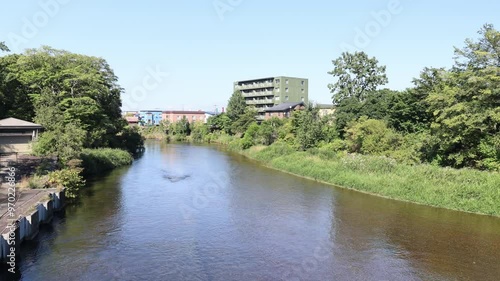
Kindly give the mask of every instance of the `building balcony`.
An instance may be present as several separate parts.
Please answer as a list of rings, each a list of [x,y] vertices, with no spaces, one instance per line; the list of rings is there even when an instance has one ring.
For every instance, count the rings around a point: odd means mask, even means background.
[[[265,83],[243,84],[245,85],[236,85],[235,88],[237,90],[253,89],[266,88],[274,87],[274,84],[271,82],[266,82]]]
[[[261,100],[246,100],[246,104],[248,105],[252,105],[269,104],[274,104],[274,100],[272,99],[263,99]]]
[[[272,91],[261,91],[259,92],[252,92],[242,93],[243,97],[249,97],[266,96],[274,96],[274,92]]]

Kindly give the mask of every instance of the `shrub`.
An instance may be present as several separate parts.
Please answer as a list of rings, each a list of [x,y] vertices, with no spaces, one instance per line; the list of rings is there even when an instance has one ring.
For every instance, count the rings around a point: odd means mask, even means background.
[[[77,169],[64,169],[55,171],[48,174],[48,182],[51,187],[60,188],[66,188],[65,193],[67,198],[76,198],[79,190],[85,185],[85,181],[80,174],[81,170]]]
[[[94,175],[104,171],[110,170],[121,166],[128,165],[133,162],[133,157],[127,151],[119,149],[101,148],[99,149],[84,149],[81,154],[82,166],[84,170],[83,173],[88,176],[89,175]]]

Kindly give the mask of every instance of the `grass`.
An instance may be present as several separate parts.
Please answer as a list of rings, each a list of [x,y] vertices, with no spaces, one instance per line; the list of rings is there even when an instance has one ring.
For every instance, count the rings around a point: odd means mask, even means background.
[[[103,148],[97,149],[84,149],[80,156],[82,161],[83,172],[86,176],[99,174],[99,173],[113,169],[122,166],[128,165],[132,163],[133,157],[127,151],[119,149]]]
[[[392,159],[383,157],[347,154],[343,152],[336,153],[310,152],[298,152],[284,144],[276,144],[266,147],[253,147],[243,152],[247,156],[257,160],[270,167],[319,181],[372,194],[394,199],[432,206],[474,213],[496,216],[500,216],[500,173],[465,169],[455,169],[438,167],[430,165],[408,165],[397,163]]]

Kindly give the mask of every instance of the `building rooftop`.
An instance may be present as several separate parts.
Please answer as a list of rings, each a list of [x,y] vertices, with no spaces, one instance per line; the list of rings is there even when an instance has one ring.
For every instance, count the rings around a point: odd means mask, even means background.
[[[128,123],[137,123],[139,122],[139,118],[138,117],[128,116],[124,118],[126,119]]]
[[[26,121],[15,118],[8,118],[0,120],[0,129],[42,129],[41,125]]]
[[[264,111],[269,112],[273,112],[284,111],[291,108],[295,108],[295,107],[300,105],[303,106],[304,104],[304,102],[286,102],[288,103],[283,103],[267,109]]]
[[[173,110],[169,111],[163,111],[163,113],[170,114],[205,114],[205,111],[200,110],[196,111],[186,111],[176,110]]]

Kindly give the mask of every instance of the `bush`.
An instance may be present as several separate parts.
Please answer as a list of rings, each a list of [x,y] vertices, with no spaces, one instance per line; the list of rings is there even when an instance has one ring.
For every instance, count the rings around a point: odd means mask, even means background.
[[[122,166],[128,165],[132,163],[133,157],[127,151],[119,149],[102,148],[98,149],[84,149],[81,154],[82,166],[84,175],[93,175]]]
[[[81,175],[80,176],[81,169],[63,169],[61,170],[55,171],[48,174],[48,182],[51,187],[58,188],[66,188],[65,194],[67,198],[76,198],[79,190],[81,188],[85,185],[85,181]]]

